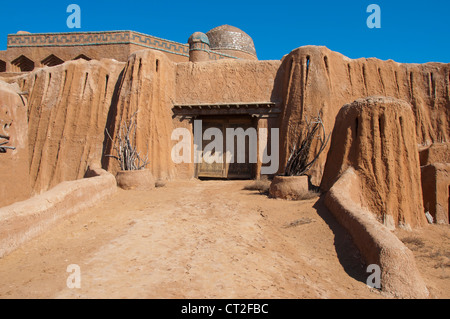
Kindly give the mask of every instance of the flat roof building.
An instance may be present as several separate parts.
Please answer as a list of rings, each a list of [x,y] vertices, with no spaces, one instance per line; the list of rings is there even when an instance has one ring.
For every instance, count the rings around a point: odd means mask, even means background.
[[[207,60],[230,59],[257,59],[255,48],[251,37],[241,30],[231,26],[225,25],[213,29],[206,34],[199,32],[194,33],[189,39],[189,44],[180,43],[133,31],[74,32],[66,33],[40,33],[32,34],[28,32],[21,31],[16,34],[8,34],[7,51],[0,51],[0,72],[30,72],[36,68],[59,65],[67,61],[79,59],[92,60],[99,60],[103,58],[108,58],[126,62],[131,53],[145,49],[153,49],[163,52],[174,62],[186,62],[190,60],[194,62]]]

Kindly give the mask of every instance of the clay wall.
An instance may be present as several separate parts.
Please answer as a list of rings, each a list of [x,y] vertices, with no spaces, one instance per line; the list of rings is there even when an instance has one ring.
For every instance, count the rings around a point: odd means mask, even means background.
[[[450,142],[446,143],[434,143],[426,147],[419,148],[419,154],[420,162],[421,166],[423,166],[435,163],[450,163]]]
[[[0,51],[0,72],[6,72],[7,68],[7,66],[6,51]]]
[[[115,59],[122,62],[126,62],[131,53],[144,49],[155,49],[165,53],[173,62],[184,62],[189,60],[189,49],[188,45],[167,40],[132,31],[110,31],[112,32],[61,33],[35,34],[16,34],[8,36],[8,49],[0,56],[0,60],[5,62],[7,72],[31,71],[35,68],[47,66],[54,66],[61,63],[83,57],[99,60],[103,58]],[[26,57],[25,61],[16,60],[22,56]]]
[[[214,55],[230,56],[233,57],[240,59],[254,60],[258,60],[259,59],[255,56],[249,53],[243,51],[230,49],[222,49],[218,50],[211,50],[211,54]]]
[[[180,49],[176,51],[175,50],[171,51],[167,50],[172,48],[174,47],[169,45],[163,47],[159,49],[155,45],[147,46],[132,44],[130,46],[130,54],[135,52],[144,50],[149,49],[155,49],[159,51],[164,53],[169,59],[171,61],[176,63],[189,61],[189,51],[187,54],[184,46]],[[124,61],[128,61],[128,56],[127,56]]]
[[[384,97],[370,97],[365,99],[361,99],[342,107],[336,119],[321,185],[322,191],[328,191],[344,171],[349,167],[353,167],[357,173],[360,180],[361,193],[364,197],[364,202],[370,211],[375,215],[379,222],[392,229],[399,227],[407,228],[424,226],[426,222],[422,201],[422,196],[419,157],[415,136],[415,119],[410,105],[402,100]]]
[[[8,84],[0,80],[0,135],[9,137],[9,140],[0,137],[0,143],[8,142],[5,146],[15,147],[15,150],[5,149],[4,152],[0,150],[0,207],[8,205],[17,201],[24,200],[31,196],[29,169],[28,136],[27,105],[27,99],[19,95],[21,92],[17,85]]]
[[[64,181],[68,181],[83,178],[88,166],[93,164],[100,166],[102,156],[106,122],[111,103],[116,90],[116,84],[125,64],[112,60],[90,61],[76,60],[55,67],[40,69],[17,78],[12,78],[8,81],[16,81],[24,92],[28,92],[28,147],[30,182],[34,194],[40,194]]]
[[[123,76],[119,84],[116,99],[111,106],[107,127],[115,143],[120,129],[124,123],[130,120],[132,115],[136,112],[137,129],[136,138],[133,142],[138,150],[144,157],[148,154],[150,161],[148,167],[156,179],[171,179],[177,177],[177,169],[171,158],[172,141],[171,136],[173,129],[172,110],[175,93],[175,65],[164,53],[153,50],[143,50],[134,53],[130,56],[123,72]],[[103,167],[114,173],[120,169],[117,160],[110,158],[103,158]],[[115,155],[112,143],[108,139],[104,153]]]
[[[418,144],[430,144],[434,142],[444,142],[450,140],[450,118],[449,114],[450,104],[450,64],[434,63],[420,64],[403,64],[392,61],[383,61],[373,58],[352,60],[339,53],[331,51],[324,47],[307,46],[296,49],[284,57],[282,65],[286,70],[283,81],[284,111],[280,119],[282,141],[281,166],[286,162],[291,150],[304,128],[305,118],[310,118],[320,114],[329,133],[332,129],[337,115],[342,105],[350,103],[359,98],[375,95],[388,96],[404,100],[412,105],[416,121],[416,140]],[[312,177],[312,181],[316,186],[320,183],[328,149],[326,149],[309,173]]]
[[[138,117],[144,132],[140,143],[151,152],[151,168],[156,178],[193,177],[193,165],[173,165],[170,156],[171,147],[175,142],[170,139],[171,132],[177,127],[191,128],[192,123],[172,118],[172,106],[186,104],[241,102],[277,102],[283,111],[278,120],[270,119],[270,127],[280,127],[281,163],[281,173],[290,150],[300,135],[306,116],[311,117],[321,114],[328,132],[333,128],[337,114],[341,106],[357,98],[374,93],[397,97],[411,103],[415,119],[417,144],[449,139],[449,65],[433,63],[424,65],[404,64],[374,59],[353,60],[325,48],[308,46],[294,50],[281,61],[226,60],[192,63],[188,62],[174,63],[164,52],[152,50],[135,51],[126,64],[111,60],[91,61],[78,60],[51,68],[44,68],[22,76],[8,78],[9,82],[17,82],[23,91],[29,91],[29,160],[32,189],[39,194],[63,181],[81,178],[89,161],[103,161],[103,167],[113,169],[114,165],[102,158],[105,126],[113,130],[138,107],[145,109]],[[310,172],[313,184],[320,184],[326,157],[327,149]]]
[[[443,224],[448,224],[450,220],[450,163],[434,163],[421,167],[421,181],[423,192],[423,204],[426,210],[432,215],[434,223]]]
[[[88,60],[98,60],[105,58],[115,59],[119,61],[126,61],[126,60],[130,53],[130,45],[117,44],[115,45],[80,46],[66,47],[17,47],[9,48],[6,55],[7,67],[7,72],[21,72],[21,64],[16,59],[23,56],[31,61],[34,65],[34,69],[48,66],[54,66],[69,61],[81,58]],[[15,61],[17,65],[12,64]]]
[[[278,84],[281,77],[280,72],[280,61],[261,61],[239,60],[222,60],[196,63],[179,63],[176,67],[176,104],[218,103],[235,102],[281,102],[282,98],[281,92],[281,88]]]

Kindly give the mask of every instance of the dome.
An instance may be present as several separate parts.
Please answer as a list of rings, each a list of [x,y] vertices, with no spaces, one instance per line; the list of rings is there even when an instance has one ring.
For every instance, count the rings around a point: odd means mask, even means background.
[[[201,32],[194,32],[190,37],[188,41],[189,44],[194,43],[199,43],[197,42],[205,43],[209,45],[210,45],[210,42],[206,34],[205,34]]]
[[[256,57],[256,52],[255,48],[254,43],[251,37],[243,31],[238,28],[228,25],[223,25],[213,29],[206,33],[207,36],[210,42],[210,48],[213,50],[236,50],[245,52]]]

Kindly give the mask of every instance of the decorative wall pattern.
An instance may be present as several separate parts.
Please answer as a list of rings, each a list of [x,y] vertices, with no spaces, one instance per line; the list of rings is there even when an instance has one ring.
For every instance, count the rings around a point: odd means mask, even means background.
[[[69,46],[85,46],[96,45],[119,44],[133,44],[170,53],[189,57],[189,45],[159,38],[132,31],[108,31],[106,32],[89,32],[59,33],[8,35],[8,48],[33,47],[49,47],[56,46],[60,47]]]

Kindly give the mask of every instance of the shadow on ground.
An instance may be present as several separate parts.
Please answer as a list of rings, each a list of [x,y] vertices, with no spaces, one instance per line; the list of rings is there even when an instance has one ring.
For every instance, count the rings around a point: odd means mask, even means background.
[[[346,273],[353,278],[361,282],[366,283],[369,274],[366,271],[366,265],[357,248],[354,244],[350,235],[337,221],[325,205],[324,200],[324,196],[321,196],[317,202],[313,206],[317,213],[326,223],[332,231],[334,235],[334,245],[340,263],[343,267]]]

